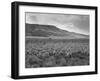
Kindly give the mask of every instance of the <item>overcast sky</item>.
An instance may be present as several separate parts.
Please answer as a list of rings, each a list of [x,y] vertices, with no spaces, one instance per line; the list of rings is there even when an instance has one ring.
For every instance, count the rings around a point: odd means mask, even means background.
[[[41,24],[50,25],[54,25],[59,28],[65,30],[72,32],[74,32],[84,34],[89,35],[89,15],[81,15],[67,14],[52,14],[48,13],[50,14],[46,13],[36,13],[32,12],[34,13],[28,13],[27,11],[26,16],[26,23],[33,24]]]

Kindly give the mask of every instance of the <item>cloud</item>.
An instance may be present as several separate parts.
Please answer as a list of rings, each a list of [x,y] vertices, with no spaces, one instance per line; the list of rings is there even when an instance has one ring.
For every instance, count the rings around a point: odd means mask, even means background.
[[[81,15],[67,14],[57,14],[43,13],[26,13],[26,23],[37,24],[43,24],[54,25],[58,27],[59,28],[70,31],[80,33],[89,34],[89,15]]]

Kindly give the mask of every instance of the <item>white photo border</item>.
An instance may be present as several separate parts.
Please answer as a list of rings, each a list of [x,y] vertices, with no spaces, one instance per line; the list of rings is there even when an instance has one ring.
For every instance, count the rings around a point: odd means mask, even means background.
[[[50,74],[68,73],[84,72],[95,71],[95,10],[82,9],[64,8],[47,7],[35,6],[30,6],[20,5],[19,8],[19,74],[20,76],[31,75],[35,75]],[[25,12],[37,12],[41,13],[39,12],[44,13],[53,13],[68,14],[74,14],[85,15],[89,15],[90,17],[90,65],[86,66],[77,66],[71,67],[72,66],[63,67],[58,67],[42,68],[28,68],[30,69],[25,68]]]

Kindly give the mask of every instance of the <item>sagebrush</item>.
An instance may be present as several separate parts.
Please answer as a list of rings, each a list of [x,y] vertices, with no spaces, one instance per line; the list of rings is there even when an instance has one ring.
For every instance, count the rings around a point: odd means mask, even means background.
[[[85,65],[89,65],[89,39],[59,39],[45,38],[47,39],[43,38],[45,39],[41,38],[43,39],[39,38],[26,38],[25,45],[25,67],[28,68],[44,67],[49,67],[64,66],[74,66]]]

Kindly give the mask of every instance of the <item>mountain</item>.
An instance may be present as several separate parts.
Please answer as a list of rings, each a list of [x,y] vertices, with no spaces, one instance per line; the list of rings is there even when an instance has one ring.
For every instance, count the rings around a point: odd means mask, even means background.
[[[34,24],[28,24],[26,23],[25,25],[26,29],[25,27],[26,36],[30,36],[43,37],[58,37],[71,38],[89,38],[89,36],[87,35],[77,33],[73,32],[71,32],[57,28],[57,27],[52,25],[48,25]]]

